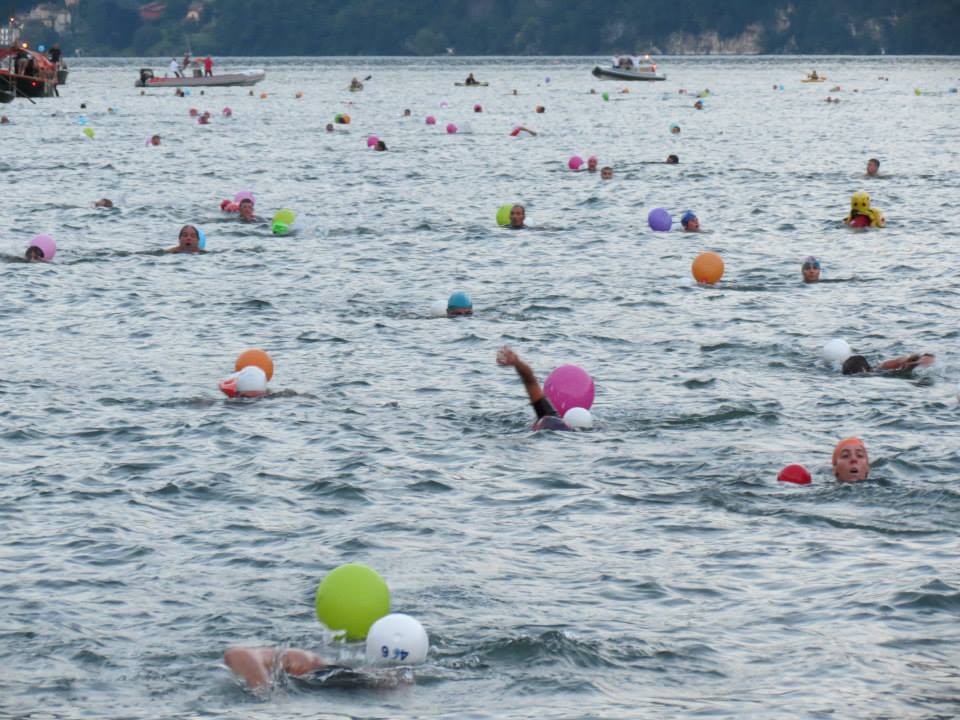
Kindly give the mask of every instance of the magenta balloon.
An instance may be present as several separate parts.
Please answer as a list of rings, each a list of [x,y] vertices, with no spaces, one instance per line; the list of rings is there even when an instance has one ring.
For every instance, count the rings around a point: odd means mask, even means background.
[[[376,146],[380,139],[375,135],[370,135],[367,140],[367,147],[372,147]]]
[[[578,170],[583,163],[583,159],[577,155],[575,155],[570,158],[568,162],[568,166],[570,169],[575,171]]]
[[[458,129],[457,125],[453,123],[449,123],[446,127],[446,129],[447,133],[452,134],[456,133]]]
[[[56,254],[56,244],[52,237],[45,235],[36,235],[30,242],[28,247],[38,247],[43,253],[44,257],[42,258],[43,262],[50,262]]]
[[[669,212],[662,208],[655,208],[648,213],[648,223],[652,230],[662,232],[671,230],[672,224],[672,218]]]
[[[430,125],[434,125],[436,124],[436,120],[434,116],[430,115],[429,114],[426,118],[426,124]]]
[[[252,191],[247,190],[236,192],[234,198],[234,202],[238,204],[244,199],[248,199],[255,204],[255,198]]]
[[[594,382],[588,373],[576,365],[564,365],[554,370],[547,378],[543,387],[544,393],[561,417],[571,408],[578,407],[589,410],[593,404],[595,393]]]

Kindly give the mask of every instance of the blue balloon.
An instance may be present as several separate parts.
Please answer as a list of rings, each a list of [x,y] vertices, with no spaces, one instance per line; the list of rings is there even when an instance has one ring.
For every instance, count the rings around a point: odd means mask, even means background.
[[[648,224],[652,230],[661,232],[670,231],[672,224],[672,218],[669,212],[662,208],[655,208],[648,213]]]
[[[201,229],[197,228],[198,238],[198,247],[200,250],[204,250],[206,245],[206,237],[205,233]]]
[[[452,294],[449,298],[447,304],[447,311],[456,310],[473,309],[472,300],[466,292],[459,291]]]
[[[45,52],[45,46],[41,44],[41,45],[38,46],[38,52],[42,52],[41,53]]]

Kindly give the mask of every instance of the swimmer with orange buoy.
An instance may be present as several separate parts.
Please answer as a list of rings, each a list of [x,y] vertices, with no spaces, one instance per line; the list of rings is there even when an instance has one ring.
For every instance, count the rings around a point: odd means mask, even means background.
[[[186,225],[181,228],[178,239],[178,245],[165,251],[168,253],[201,253],[205,252],[206,237],[203,231],[192,225]]]
[[[848,216],[843,221],[847,226],[855,228],[874,227],[880,228],[885,227],[885,218],[882,212],[878,208],[872,207],[870,197],[865,191],[860,191],[853,194],[851,198],[851,210]]]
[[[271,356],[261,349],[254,348],[244,351],[235,362],[235,372],[219,384],[219,388],[228,398],[254,398],[261,397],[267,394],[267,383],[273,377],[274,365]]]

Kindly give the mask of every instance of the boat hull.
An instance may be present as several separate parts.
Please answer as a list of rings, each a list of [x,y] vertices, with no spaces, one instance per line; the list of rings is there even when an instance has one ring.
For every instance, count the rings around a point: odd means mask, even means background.
[[[214,87],[251,86],[265,79],[265,72],[261,70],[238,73],[232,73],[203,77],[167,77],[163,78],[153,77],[135,80],[135,87],[158,88],[197,87]]]
[[[604,68],[599,66],[595,66],[592,72],[593,76],[602,79],[607,79],[627,81],[662,81],[666,80],[666,76],[655,73],[647,72],[643,72],[639,73],[635,71],[626,70],[615,68]]]

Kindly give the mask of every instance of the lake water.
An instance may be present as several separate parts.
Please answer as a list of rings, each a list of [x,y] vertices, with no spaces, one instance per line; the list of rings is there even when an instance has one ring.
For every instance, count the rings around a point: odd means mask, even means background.
[[[621,84],[591,78],[592,59],[217,59],[216,71],[263,66],[268,78],[254,90],[219,88],[185,97],[133,88],[139,67],[164,68],[169,59],[76,60],[60,98],[3,106],[12,123],[0,127],[4,368],[0,378],[0,716],[21,718],[614,717],[952,717],[960,712],[960,459],[957,356],[960,124],[957,58],[661,58],[664,83]],[[220,662],[224,648],[235,643],[302,645],[341,662],[361,663],[362,651],[333,643],[313,615],[313,593],[326,572],[352,560],[371,565],[390,583],[394,609],[417,616],[432,636],[428,662],[397,688],[312,690],[284,685],[263,699],[244,691]],[[581,364],[597,381],[594,431],[531,434],[532,413],[515,372],[494,364],[501,345],[512,345],[543,378],[561,363]],[[840,336],[873,362],[916,350],[937,353],[937,365],[914,378],[846,378],[820,358],[820,347]],[[217,390],[240,350],[265,347],[277,363],[271,398],[229,402]],[[283,238],[219,212],[220,199],[252,189],[260,216],[286,206],[298,212],[295,234]],[[838,438],[863,437],[878,481],[838,486],[829,457]],[[839,224],[856,190],[866,190],[889,219],[884,230],[853,232]],[[697,211],[705,233],[652,233],[645,219],[653,207]],[[714,288],[695,285],[689,263],[704,249],[723,255],[727,273]],[[467,319],[431,318],[430,303],[457,290],[470,292],[477,314]],[[208,255],[163,255],[186,222],[206,231]],[[59,245],[54,263],[26,265],[19,258],[35,233],[50,233]],[[570,155],[597,155],[616,172],[612,182],[565,168]],[[524,202],[530,231],[512,232],[495,225],[498,205]],[[806,464],[815,480],[806,488],[775,481],[787,463]],[[813,253],[831,282],[804,286],[799,265]],[[353,122],[329,135],[323,126],[344,111]],[[472,70],[489,88],[454,88]],[[881,158],[881,178],[863,178],[866,160]],[[819,86],[799,82],[812,67],[830,79]],[[386,154],[366,149],[369,132],[388,143]],[[191,106],[215,116],[207,127],[188,117]],[[361,94],[345,91],[351,76],[369,77]],[[704,111],[694,110],[695,92],[708,88]],[[115,210],[93,209],[100,196],[115,200]],[[517,123],[540,134],[510,138]]]

